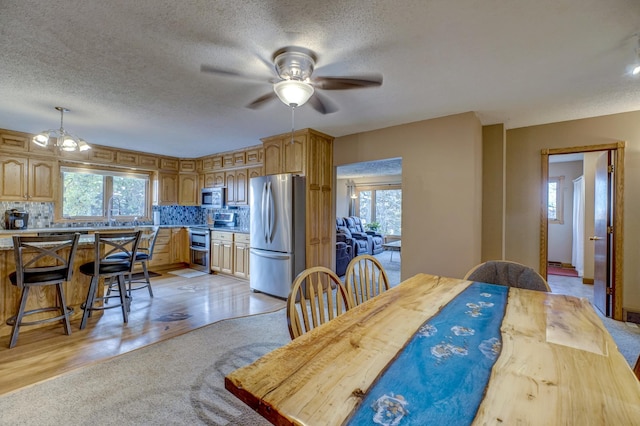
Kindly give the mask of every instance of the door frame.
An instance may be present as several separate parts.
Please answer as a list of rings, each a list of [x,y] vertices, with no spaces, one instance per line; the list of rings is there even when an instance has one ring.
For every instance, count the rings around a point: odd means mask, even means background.
[[[624,161],[625,141],[612,143],[564,148],[546,148],[541,150],[541,199],[540,222],[540,274],[547,280],[548,244],[548,189],[549,155],[579,153],[601,151],[614,151],[614,173],[615,185],[614,203],[613,258],[613,279],[615,284],[613,288],[613,295],[612,318],[618,320],[623,320],[623,253],[623,243],[624,239],[623,228],[624,196]]]

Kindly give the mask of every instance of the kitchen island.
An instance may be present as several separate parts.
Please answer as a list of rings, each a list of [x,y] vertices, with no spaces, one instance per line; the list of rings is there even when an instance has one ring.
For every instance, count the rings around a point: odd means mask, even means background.
[[[12,284],[9,279],[9,275],[16,270],[13,246],[11,235],[36,235],[40,232],[81,232],[77,228],[63,228],[57,229],[45,228],[47,229],[2,231],[0,237],[0,336],[7,336],[11,334],[12,327],[6,324],[6,319],[16,314],[20,300],[21,290]],[[70,321],[81,320],[83,312],[80,306],[86,299],[91,277],[81,274],[78,270],[79,266],[85,263],[94,261],[94,244],[95,238],[93,234],[98,231],[104,232],[130,230],[134,227],[110,227],[106,228],[92,228],[81,235],[74,261],[72,281],[63,283],[67,306],[75,308]],[[32,288],[28,299],[27,310],[54,305],[57,295],[53,286],[38,288]],[[30,329],[51,326],[51,322],[27,327]],[[99,296],[103,294],[104,288],[100,285]],[[101,315],[102,311],[96,311],[93,315]],[[30,320],[36,319],[35,314]]]

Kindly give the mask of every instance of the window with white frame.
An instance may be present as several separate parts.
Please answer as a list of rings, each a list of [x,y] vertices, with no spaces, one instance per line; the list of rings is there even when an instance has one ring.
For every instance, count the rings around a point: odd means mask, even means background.
[[[550,177],[548,180],[548,223],[563,224],[563,197],[564,175],[559,177]]]
[[[384,235],[401,235],[402,192],[401,185],[383,185],[381,186],[365,186],[356,188],[357,200],[356,211],[356,215],[361,218],[365,226],[376,223],[380,226],[376,230]]]
[[[150,187],[151,178],[150,173],[129,173],[117,171],[70,167],[61,167],[62,192],[61,213],[63,219],[102,221],[110,217],[115,220],[128,221],[149,217],[150,201],[151,192]]]

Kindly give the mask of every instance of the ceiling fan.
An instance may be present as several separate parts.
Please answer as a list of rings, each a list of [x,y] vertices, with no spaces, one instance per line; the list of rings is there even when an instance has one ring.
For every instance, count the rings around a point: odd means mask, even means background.
[[[288,46],[278,50],[273,54],[271,63],[261,58],[264,63],[275,72],[276,77],[268,81],[273,84],[273,91],[261,96],[248,104],[247,108],[256,109],[277,98],[287,105],[293,108],[301,106],[307,102],[316,110],[324,115],[337,111],[337,107],[316,90],[346,90],[373,87],[378,87],[382,85],[382,75],[378,74],[346,77],[311,77],[317,60],[317,55],[311,50],[295,46]],[[220,75],[241,77],[255,79],[241,73],[207,65],[201,65],[201,71]]]

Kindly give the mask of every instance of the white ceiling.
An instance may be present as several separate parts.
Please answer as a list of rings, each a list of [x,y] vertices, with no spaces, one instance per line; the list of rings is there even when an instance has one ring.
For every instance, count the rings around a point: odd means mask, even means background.
[[[269,90],[273,72],[265,63],[279,47],[294,45],[312,49],[319,57],[314,76],[344,76],[379,73],[385,77],[382,87],[345,91],[322,91],[340,110],[324,116],[306,105],[296,110],[295,128],[309,127],[337,136],[474,110],[484,125],[501,122],[511,128],[640,109],[640,79],[633,79],[625,70],[634,61],[635,33],[640,32],[640,0],[336,0],[320,1],[292,0],[136,0],[4,0],[0,1],[0,127],[33,133],[59,125],[58,105],[71,109],[65,116],[65,128],[92,143],[182,157],[193,157],[259,144],[259,138],[291,131],[291,114],[287,107],[275,100],[257,111],[243,107]],[[248,74],[258,80],[200,73],[202,63]]]

